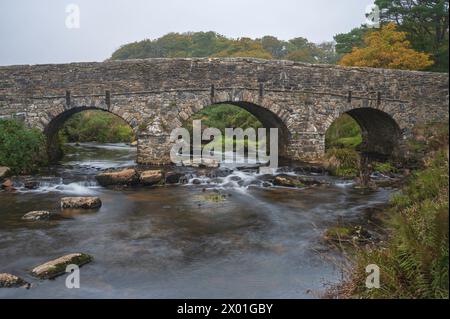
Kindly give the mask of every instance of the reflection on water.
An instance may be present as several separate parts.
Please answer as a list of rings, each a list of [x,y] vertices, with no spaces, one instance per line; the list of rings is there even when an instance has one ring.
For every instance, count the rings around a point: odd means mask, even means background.
[[[366,195],[359,194],[345,183],[325,176],[317,176],[332,181],[331,187],[300,190],[273,187],[253,170],[236,171],[226,176],[213,176],[203,177],[200,171],[191,171],[188,185],[118,190],[103,189],[96,184],[94,176],[100,169],[129,166],[135,158],[135,150],[125,145],[107,145],[83,144],[70,146],[70,151],[59,166],[55,167],[43,176],[31,177],[38,185],[32,190],[25,188],[25,177],[13,180],[18,191],[14,193],[0,192],[0,272],[9,272],[23,277],[34,284],[33,289],[0,289],[0,298],[102,298],[106,297],[171,298],[314,298],[309,290],[319,292],[324,284],[338,280],[340,274],[332,262],[333,254],[322,243],[321,236],[326,227],[342,218],[359,220],[364,208],[387,200],[390,192],[383,190]],[[50,281],[38,281],[28,274],[29,268],[59,256],[78,251],[92,254],[96,261],[81,268],[81,289],[65,289],[65,276]],[[99,211],[65,211],[60,220],[30,223],[21,220],[22,215],[31,210],[50,210],[59,213],[59,199],[68,195],[94,195],[102,197],[103,205]],[[210,202],[203,200],[204,194],[219,192],[224,195],[224,201]]]

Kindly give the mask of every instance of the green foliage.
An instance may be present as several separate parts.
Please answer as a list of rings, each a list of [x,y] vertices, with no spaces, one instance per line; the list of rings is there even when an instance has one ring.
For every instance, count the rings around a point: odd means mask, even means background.
[[[326,149],[335,148],[350,148],[355,149],[358,145],[362,143],[362,138],[360,126],[358,124],[350,115],[344,114],[335,121],[333,123],[327,131],[326,134]]]
[[[336,42],[336,52],[341,55],[348,54],[352,52],[353,48],[358,47],[364,47],[364,37],[370,29],[365,26],[358,27],[360,28],[355,28],[348,33],[341,34],[337,34],[334,38]]]
[[[192,118],[188,120],[185,126],[192,133],[192,120],[202,120],[202,129],[209,127],[218,128],[224,135],[225,131],[225,128],[243,128],[241,129],[253,128],[257,129],[263,127],[259,120],[247,111],[235,105],[224,104],[220,104],[207,107],[192,116]]]
[[[381,11],[381,22],[385,24],[393,22],[399,26],[399,30],[408,33],[408,37],[414,49],[423,52],[433,53],[435,64],[430,70],[444,72],[448,72],[448,61],[449,39],[448,29],[449,19],[449,0],[429,0],[415,1],[393,0],[375,0],[375,4],[378,5]]]
[[[393,173],[397,171],[395,167],[389,162],[382,163],[376,162],[374,163],[373,164],[373,168],[375,172],[383,173],[384,174]]]
[[[124,45],[117,50],[112,55],[111,60],[118,60],[142,58],[213,57],[249,57],[267,59],[284,59],[302,62],[319,63],[337,63],[339,56],[335,54],[334,43],[330,42],[326,42],[319,44],[310,43],[306,38],[297,38],[287,41],[280,40],[272,36],[265,36],[260,39],[252,39],[244,37],[237,39],[228,38],[211,31],[208,32],[170,33],[160,38],[153,40],[145,40]]]
[[[27,174],[35,172],[38,168],[47,164],[46,140],[43,133],[36,129],[29,129],[21,122],[13,120],[0,120],[0,165],[9,167],[14,174]]]
[[[359,171],[360,156],[358,152],[353,149],[345,148],[333,148],[328,150],[326,154],[326,164],[327,168],[333,176],[352,177],[356,177]]]
[[[403,190],[401,194],[393,198],[389,224],[391,228],[392,235],[386,246],[368,251],[360,251],[357,258],[356,271],[352,279],[354,285],[350,297],[365,298],[448,298],[449,282],[449,191],[448,158],[446,152],[442,151],[437,154],[435,158],[425,170],[416,174]],[[376,264],[380,267],[381,275],[380,281],[382,289],[365,289],[365,267],[369,264]]]
[[[411,43],[413,49],[420,52],[431,53],[433,58],[434,64],[427,69],[431,71],[449,72],[449,36],[448,32],[449,16],[449,0],[425,0],[421,1],[387,0],[374,0],[375,4],[380,8],[381,12],[380,20],[382,25],[386,25],[392,22],[398,26],[398,31],[407,32],[407,38]],[[337,54],[347,54],[351,53],[353,48],[365,48],[364,38],[370,31],[376,31],[376,29],[369,29],[366,25],[353,29],[348,33],[335,35],[336,47]]]
[[[134,140],[134,133],[130,126],[117,116],[103,111],[85,111],[73,115],[64,125],[59,132],[61,140],[65,142],[92,142],[107,143],[105,142],[116,143],[122,142],[126,143]]]

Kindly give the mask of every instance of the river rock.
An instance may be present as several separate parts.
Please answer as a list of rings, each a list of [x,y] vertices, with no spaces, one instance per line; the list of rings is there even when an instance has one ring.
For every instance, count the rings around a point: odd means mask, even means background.
[[[5,273],[0,273],[0,288],[15,288],[24,287],[29,288],[30,284],[21,278],[11,274]]]
[[[168,184],[179,184],[184,176],[185,176],[185,174],[174,172],[167,172],[165,175],[165,183]]]
[[[132,141],[134,142],[130,143],[130,146],[136,147],[138,144],[138,142],[136,141]]]
[[[37,277],[41,279],[51,279],[64,274],[68,265],[74,264],[80,267],[92,261],[93,257],[87,254],[81,253],[74,253],[72,254],[66,255],[50,261],[36,267],[31,271],[32,275]]]
[[[61,199],[61,208],[64,209],[68,208],[81,209],[95,209],[101,207],[102,203],[99,197],[65,197]]]
[[[11,172],[9,167],[0,166],[0,179],[2,179],[8,176],[9,176],[10,172]]]
[[[157,184],[163,180],[163,174],[161,170],[146,170],[148,171],[144,171],[139,174],[139,180],[141,184],[146,185],[148,186]]]
[[[136,170],[131,168],[132,169],[127,169],[119,171],[114,171],[104,172],[97,175],[96,179],[101,186],[124,185],[131,185],[135,184],[139,182],[139,175]]]
[[[53,214],[47,211],[31,211],[23,216],[22,219],[25,220],[34,221],[45,220],[49,220]]]
[[[206,174],[207,177],[212,178],[216,178],[218,177],[223,178],[228,176],[232,174],[233,172],[234,171],[230,169],[225,167],[223,168],[219,168],[211,171]]]
[[[1,185],[1,188],[7,191],[13,191],[16,189],[13,187],[13,183],[10,179],[6,179]]]
[[[278,175],[280,176],[276,176],[273,183],[277,186],[289,187],[300,188],[305,187],[305,183],[304,185],[298,178],[292,176],[282,175]]]
[[[37,189],[39,187],[39,183],[40,182],[36,181],[29,180],[24,182],[24,187],[28,189]]]

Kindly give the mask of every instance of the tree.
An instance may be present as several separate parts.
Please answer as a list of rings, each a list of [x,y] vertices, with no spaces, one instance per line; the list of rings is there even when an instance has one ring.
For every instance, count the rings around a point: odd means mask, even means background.
[[[382,27],[380,31],[374,31],[367,34],[364,39],[366,47],[360,48],[354,48],[352,52],[344,56],[338,64],[348,66],[357,66],[381,68],[419,70],[423,70],[434,64],[429,54],[418,52],[412,49],[410,43],[406,38],[407,34],[404,32],[398,32],[395,23],[390,23]]]
[[[374,4],[378,5],[381,11],[381,23],[385,24],[393,22],[398,26],[400,31],[407,32],[407,37],[415,50],[432,53],[434,59],[436,63],[432,70],[443,71],[448,72],[449,24],[449,0],[376,0]]]
[[[364,25],[358,28],[355,28],[348,33],[338,34],[333,38],[336,42],[336,52],[339,54],[347,54],[352,52],[353,48],[358,47],[362,47],[364,44],[364,37],[369,30],[370,29],[365,26]]]
[[[222,51],[212,56],[217,57],[249,57],[265,59],[272,59],[273,57],[269,52],[265,51],[260,41],[253,40],[249,38],[242,38],[233,42],[229,47]]]

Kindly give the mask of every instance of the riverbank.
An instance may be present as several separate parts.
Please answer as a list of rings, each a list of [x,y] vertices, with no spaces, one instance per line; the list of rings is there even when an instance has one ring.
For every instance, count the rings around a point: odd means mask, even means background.
[[[422,168],[413,173],[399,194],[392,197],[389,206],[381,213],[383,217],[380,227],[387,234],[381,241],[368,241],[361,245],[358,241],[358,237],[345,247],[344,253],[347,257],[346,262],[342,264],[342,270],[345,278],[340,284],[332,286],[325,294],[324,298],[350,299],[355,298],[390,298],[395,299],[399,298],[426,299],[433,298],[448,299],[449,295],[449,167],[448,128],[429,127],[420,149],[422,154],[428,154],[422,157]],[[380,270],[380,288],[367,288],[366,283],[367,273],[365,268],[369,265],[377,265]],[[339,233],[350,234],[348,229],[341,229]]]

